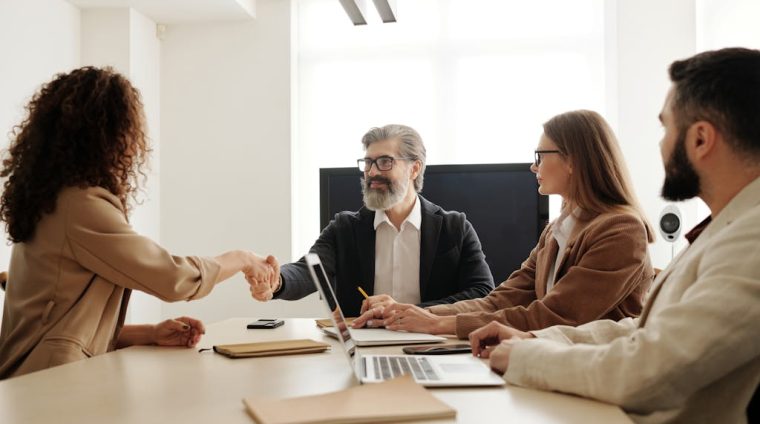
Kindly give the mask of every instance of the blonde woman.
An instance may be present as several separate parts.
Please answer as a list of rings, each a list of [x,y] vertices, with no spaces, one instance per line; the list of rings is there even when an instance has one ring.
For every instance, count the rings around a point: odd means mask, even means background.
[[[644,296],[654,276],[646,245],[655,238],[634,194],[616,138],[604,119],[596,112],[581,110],[558,115],[546,122],[535,153],[535,162],[530,169],[536,174],[540,194],[559,194],[563,200],[561,215],[544,229],[538,243],[522,266],[486,297],[426,308],[403,304],[372,308],[356,320],[354,326],[384,326],[389,329],[440,334],[454,334],[465,339],[470,332],[492,321],[499,322],[523,331],[535,330],[559,324],[576,326],[591,321],[605,318],[617,320],[629,316],[637,316],[641,311]]]

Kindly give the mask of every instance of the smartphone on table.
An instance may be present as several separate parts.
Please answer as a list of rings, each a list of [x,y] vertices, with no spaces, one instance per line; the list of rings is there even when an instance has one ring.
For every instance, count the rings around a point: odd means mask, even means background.
[[[247,329],[273,329],[278,327],[284,325],[284,320],[280,319],[259,319],[254,322],[247,324]]]
[[[407,354],[428,355],[441,355],[450,354],[471,353],[471,346],[468,344],[450,344],[448,345],[437,345],[415,346],[408,346],[403,348],[402,351]]]

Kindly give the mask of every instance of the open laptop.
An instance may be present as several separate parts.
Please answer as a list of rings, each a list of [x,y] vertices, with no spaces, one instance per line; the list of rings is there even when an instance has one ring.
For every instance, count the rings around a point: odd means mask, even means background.
[[[306,261],[313,281],[331,318],[337,337],[349,360],[360,383],[370,383],[379,382],[405,374],[411,374],[420,385],[431,387],[462,386],[503,386],[506,382],[499,376],[492,372],[484,362],[468,354],[439,356],[429,355],[369,355],[355,356],[355,343],[352,337],[354,330],[349,329],[320,260],[316,254],[306,254]]]

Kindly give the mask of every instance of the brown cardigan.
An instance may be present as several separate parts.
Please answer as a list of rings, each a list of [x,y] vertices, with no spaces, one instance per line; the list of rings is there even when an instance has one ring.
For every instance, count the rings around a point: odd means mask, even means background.
[[[131,289],[139,290],[168,301],[200,298],[209,293],[219,278],[220,267],[217,261],[211,258],[173,256],[155,242],[134,232],[127,220],[119,199],[103,188],[66,188],[59,194],[54,213],[43,216],[31,240],[13,245],[0,337],[0,379],[24,374],[100,354],[113,349],[123,323]]]
[[[618,319],[640,315],[645,294],[653,279],[654,273],[648,254],[646,228],[639,218],[627,213],[607,213],[587,219],[578,219],[567,243],[565,254],[556,272],[556,282],[550,293],[546,293],[548,274],[557,257],[558,245],[552,234],[553,223],[545,228],[538,243],[522,266],[485,298],[461,301],[453,304],[432,306],[428,309],[436,315],[456,315],[456,335],[465,339],[470,332],[492,321],[497,321],[524,331],[538,330],[554,325],[577,325],[600,319]]]

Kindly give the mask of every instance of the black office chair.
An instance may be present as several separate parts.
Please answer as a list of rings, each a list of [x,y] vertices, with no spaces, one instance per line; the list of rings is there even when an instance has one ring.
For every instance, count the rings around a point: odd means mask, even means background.
[[[758,386],[755,392],[748,405],[747,410],[747,423],[760,423],[760,386]]]

